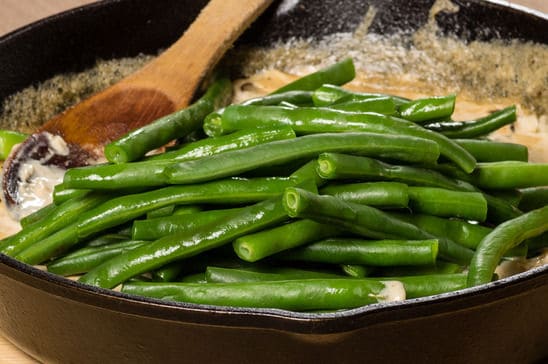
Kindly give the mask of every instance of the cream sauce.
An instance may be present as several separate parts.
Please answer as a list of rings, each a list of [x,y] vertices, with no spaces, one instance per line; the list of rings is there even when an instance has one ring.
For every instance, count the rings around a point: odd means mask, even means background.
[[[393,280],[395,281],[381,281],[385,286],[379,293],[373,296],[377,298],[378,302],[389,302],[402,301],[406,299],[406,293],[405,288],[402,282]]]

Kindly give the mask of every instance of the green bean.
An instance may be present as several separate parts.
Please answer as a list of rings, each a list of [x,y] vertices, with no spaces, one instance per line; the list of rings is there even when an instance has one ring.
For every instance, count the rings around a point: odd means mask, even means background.
[[[387,115],[394,115],[397,113],[396,106],[393,97],[382,96],[380,97],[369,98],[367,99],[334,104],[328,107],[337,110],[352,112],[373,112],[382,114]]]
[[[503,162],[478,163],[476,170],[472,174],[473,180],[475,185],[481,188],[492,189],[504,189],[521,188],[543,186],[548,186],[548,163],[530,163],[515,161],[505,161]]]
[[[260,201],[280,194],[283,189],[289,185],[293,185],[298,182],[290,178],[254,179],[231,178],[223,180],[215,181],[198,185],[174,186],[132,195],[127,195],[112,199],[83,214],[78,221],[79,236],[84,238],[101,231],[132,220],[154,209],[173,204],[213,203],[218,204],[241,204]],[[304,181],[307,185],[316,188],[312,181]]]
[[[282,251],[297,247],[326,237],[332,236],[341,232],[335,226],[317,223],[311,220],[304,219],[288,223],[274,228],[243,236],[237,239],[233,243],[233,247],[235,252],[243,261],[254,262]]]
[[[58,205],[67,201],[78,197],[83,196],[91,192],[91,190],[87,189],[75,189],[67,187],[65,184],[61,183],[54,186],[53,195],[52,193],[53,198],[53,202]]]
[[[161,207],[157,209],[153,210],[150,211],[146,213],[146,219],[151,219],[161,217],[170,216],[172,215],[175,208],[175,205],[166,205],[168,206]]]
[[[141,127],[128,133],[117,140],[110,143],[105,146],[104,151],[105,156],[110,162],[117,163],[124,163],[140,159],[148,152],[164,145],[173,140],[200,128],[205,116],[214,110],[227,104],[232,95],[232,87],[231,82],[228,78],[220,77],[213,81],[204,95],[197,101],[190,106],[186,108],[160,118],[149,124]]]
[[[312,105],[312,91],[295,90],[289,91],[272,94],[267,95],[246,100],[241,104],[246,105],[279,105],[284,102],[287,102],[299,106],[307,106]]]
[[[113,257],[148,243],[145,241],[134,241],[130,240],[98,247],[87,247],[77,250],[58,259],[47,265],[48,271],[57,274],[67,276],[84,273]]]
[[[345,202],[340,200],[335,197],[326,195],[321,196],[298,188],[287,188],[283,197],[284,206],[290,217],[308,218],[320,222],[329,223],[364,237],[376,239],[407,239],[420,240],[436,238],[434,236],[408,223],[373,207]],[[440,257],[452,261],[465,264],[469,262],[473,252],[469,249],[457,244],[447,238],[438,238]]]
[[[338,103],[365,100],[372,98],[384,97],[388,96],[392,98],[397,106],[410,101],[407,99],[391,95],[375,93],[361,93],[342,88],[338,86],[329,84],[325,84],[318,88],[313,93],[312,98],[315,106],[321,107],[326,106],[331,106]]]
[[[436,171],[424,168],[404,165],[393,165],[370,158],[361,156],[355,156],[333,153],[322,153],[318,158],[318,164],[317,171],[320,177],[331,180],[336,179],[382,180],[399,182],[410,185],[437,187],[454,190],[468,190],[473,191],[473,187],[451,179]]]
[[[427,240],[367,240],[351,238],[329,238],[284,253],[281,256],[285,259],[310,262],[315,262],[335,264],[361,264],[369,266],[384,266],[431,265],[435,263],[438,253],[438,240],[433,239]]]
[[[408,187],[409,199],[409,207],[415,212],[444,217],[457,217],[482,222],[486,220],[488,206],[483,194],[478,192],[463,192],[431,187]]]
[[[441,133],[450,138],[474,138],[484,136],[506,125],[513,123],[516,119],[516,106],[511,106],[495,112],[494,112],[487,116],[474,121],[460,122],[442,122],[425,125],[426,128]]]
[[[487,221],[497,224],[516,218],[522,215],[524,213],[508,202],[500,198],[490,195],[486,193],[482,193],[487,202],[488,206],[487,217]]]
[[[544,207],[528,212],[514,219],[505,222],[499,225],[481,241],[470,263],[467,284],[473,286],[490,282],[497,265],[506,251],[518,245],[525,240],[542,234],[548,230],[548,205]]]
[[[476,249],[482,239],[493,230],[491,228],[457,219],[448,219],[440,217],[422,214],[391,213],[391,215],[408,222],[429,233],[437,237],[446,237],[459,244],[472,249]]]
[[[51,203],[37,210],[26,216],[22,217],[19,221],[20,224],[22,228],[24,228],[29,225],[41,220],[57,209],[58,206],[54,203]]]
[[[153,156],[146,160],[156,160],[173,159],[182,161],[196,159],[232,150],[241,149],[268,142],[278,140],[290,139],[295,138],[295,133],[291,127],[285,126],[275,128],[251,129],[237,131],[233,133],[213,138],[207,138],[187,144],[178,149]]]
[[[205,273],[206,281],[209,283],[226,283],[249,282],[272,281],[308,279],[323,278],[345,278],[344,276],[322,271],[316,271],[301,269],[282,267],[276,267],[268,269],[249,269],[227,268],[208,266]]]
[[[155,240],[165,236],[184,231],[199,229],[215,221],[221,220],[232,214],[236,213],[243,208],[231,208],[233,209],[212,210],[200,212],[194,214],[190,216],[182,216],[178,215],[144,220],[134,220],[132,230],[132,239],[137,240]]]
[[[436,97],[430,97],[413,100],[399,106],[399,113],[402,118],[418,123],[425,123],[432,120],[437,120],[449,117],[453,114],[455,106],[456,94],[451,94],[451,95]]]
[[[438,260],[434,265],[410,266],[376,267],[375,276],[382,277],[393,277],[398,276],[402,277],[413,276],[436,275],[449,275],[463,272],[464,267],[458,264]]]
[[[184,205],[180,206],[175,207],[172,215],[188,215],[197,213],[203,211],[203,208],[199,206],[191,205]]]
[[[539,208],[543,206],[548,205],[548,187],[531,187],[529,188],[521,189],[521,199],[519,203],[518,208],[523,211],[530,211]]]
[[[291,173],[290,177],[296,178],[299,181],[312,180],[315,182],[316,186],[320,186],[324,185],[326,181],[318,175],[316,165],[317,163],[315,159],[314,159],[304,164],[292,173]]]
[[[23,142],[29,135],[22,133],[14,131],[6,130],[0,130],[0,160],[5,160],[8,156],[15,145]]]
[[[184,283],[142,283],[138,282],[125,284],[121,290],[126,293],[151,297],[166,298],[177,301],[192,303],[224,306],[241,307],[274,308],[297,311],[318,310],[348,309],[362,306],[373,303],[405,299],[405,294],[402,284],[391,281],[383,282],[363,279],[343,278],[333,279],[314,279],[279,281],[198,284]],[[392,295],[391,286],[398,287]]]
[[[325,195],[332,195],[344,201],[362,204],[384,208],[403,208],[407,207],[409,202],[408,187],[406,184],[395,182],[364,182],[366,183],[343,184],[328,185],[320,190],[320,194]]]
[[[287,215],[283,208],[280,198],[266,200],[244,208],[239,213],[231,215],[221,222],[216,222],[198,231],[186,231],[181,233],[170,235],[128,252],[122,256],[115,257],[93,269],[80,278],[80,282],[107,288],[111,288],[136,275],[158,268],[176,260],[184,259],[226,244],[241,236],[263,229],[281,222],[287,219]]]
[[[44,238],[48,238],[55,233],[76,221],[83,212],[87,211],[100,204],[108,198],[105,196],[93,194],[94,195],[85,196],[71,200],[57,206],[48,215],[37,221],[28,225],[23,229],[17,233],[5,239],[0,242],[0,252],[13,257],[30,247],[36,244],[40,244]]]
[[[450,292],[466,288],[467,275],[463,273],[456,273],[454,274],[441,274],[423,275],[394,277],[388,277],[376,278],[380,280],[391,280],[400,281],[404,286],[406,293],[406,298],[410,299],[435,295],[443,293]]]
[[[248,268],[250,267],[249,263],[243,262],[235,256],[232,247],[228,244],[219,248],[211,250],[183,260],[172,262],[153,271],[152,276],[154,281],[169,282],[173,282],[181,276],[192,274],[198,272],[204,273],[208,266],[214,265],[214,266],[226,268]]]
[[[81,241],[78,237],[77,223],[75,222],[40,240],[35,242],[24,249],[19,251],[15,256],[15,259],[30,265],[40,264],[65,252],[76,244]]]
[[[461,146],[474,156],[478,162],[494,162],[511,160],[527,162],[528,160],[528,148],[524,145],[513,143],[496,142],[494,141],[478,139],[455,139],[455,142]]]
[[[369,276],[373,270],[377,268],[354,264],[341,264],[340,266],[342,271],[348,276],[350,277],[359,278],[363,278]]]
[[[338,85],[344,84],[354,79],[355,75],[355,71],[354,64],[351,58],[346,58],[346,59],[316,71],[300,78],[274,91],[272,94],[277,94],[297,90],[312,91],[326,83]]]
[[[188,283],[203,284],[208,283],[204,272],[198,272],[200,273],[196,273],[182,277],[180,280],[181,283]]]
[[[438,153],[437,145],[430,140],[414,137],[367,133],[357,133],[330,133],[310,135],[288,140],[277,141],[251,147],[247,149],[226,152],[216,156],[202,158],[198,160],[174,163],[166,168],[164,172],[170,184],[187,184],[221,178],[246,172],[262,166],[279,165],[294,160],[317,157],[321,152],[343,152],[370,155],[415,161],[432,162]]]
[[[390,134],[409,135],[428,139],[437,143],[441,154],[456,164],[469,174],[475,167],[475,159],[463,148],[443,135],[424,128],[412,122],[391,116],[374,113],[367,113],[347,112],[324,108],[311,108],[305,107],[293,109],[276,106],[256,106],[232,105],[227,107],[221,117],[212,119],[204,124],[204,129],[208,135],[213,136],[219,135],[236,130],[257,127],[289,125],[299,134],[304,134],[332,132],[353,132],[357,131]]]
[[[129,235],[117,233],[106,233],[106,234],[95,237],[89,240],[87,240],[83,243],[82,247],[99,247],[130,240],[132,239]]]
[[[492,196],[505,201],[510,204],[510,205],[516,207],[517,209],[519,205],[522,198],[522,193],[517,189],[509,189],[507,190],[488,190],[487,192]]]

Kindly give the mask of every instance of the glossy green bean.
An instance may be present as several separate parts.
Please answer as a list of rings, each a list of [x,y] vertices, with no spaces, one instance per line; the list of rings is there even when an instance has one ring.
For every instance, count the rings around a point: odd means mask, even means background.
[[[442,122],[425,125],[426,128],[441,133],[450,138],[475,138],[484,136],[506,125],[513,123],[516,119],[516,106],[511,106],[492,113],[482,118],[473,121],[461,122]]]
[[[78,197],[83,196],[91,192],[91,190],[87,189],[75,189],[67,187],[65,184],[61,183],[54,186],[52,197],[53,197],[53,202],[58,205],[63,203],[67,201]]]
[[[200,212],[187,216],[181,216],[179,215],[142,220],[134,220],[132,228],[132,239],[137,240],[156,240],[165,236],[184,231],[197,230],[215,221],[221,220],[241,210],[241,208],[230,208],[232,209],[212,210]]]
[[[267,95],[246,100],[247,101],[242,102],[243,105],[279,105],[284,102],[287,102],[299,106],[308,106],[312,105],[312,91],[296,90],[291,90],[293,91],[288,91],[272,94]]]
[[[181,148],[156,155],[149,158],[146,160],[158,160],[173,159],[182,161],[196,159],[232,150],[241,149],[268,142],[278,140],[292,139],[296,137],[295,133],[291,127],[286,126],[275,128],[251,129],[237,131],[233,133],[213,138],[205,138],[182,146]]]
[[[297,311],[318,310],[349,309],[373,303],[405,299],[405,294],[402,283],[392,281],[384,282],[362,279],[344,278],[326,279],[316,279],[254,282],[201,284],[181,283],[141,283],[137,282],[123,285],[122,291],[126,293],[192,303],[238,307],[274,308]],[[388,289],[389,286],[397,286],[395,290]]]
[[[481,188],[490,189],[505,189],[520,188],[544,186],[548,186],[548,163],[530,163],[515,161],[505,161],[503,162],[478,163],[476,170],[472,174],[473,180],[475,185]]]
[[[522,189],[520,190],[521,198],[519,203],[518,208],[523,211],[529,211],[548,205],[548,186],[543,187],[533,187]]]
[[[341,264],[340,267],[341,269],[347,276],[357,278],[363,278],[368,276],[377,268],[354,264]]]
[[[243,236],[237,239],[233,243],[233,247],[235,252],[243,261],[254,262],[277,253],[319,240],[326,237],[333,236],[341,232],[334,226],[326,224],[321,224],[311,220],[304,219],[291,222],[274,228]]]
[[[57,206],[48,215],[37,221],[28,225],[23,229],[17,233],[5,239],[0,242],[0,252],[10,256],[15,256],[30,247],[34,245],[42,243],[44,238],[48,238],[55,233],[76,221],[80,215],[107,200],[106,196],[92,194],[94,195],[85,196],[69,201]]]
[[[185,135],[202,127],[203,118],[214,110],[228,103],[232,95],[232,87],[231,82],[228,78],[220,77],[213,81],[204,95],[197,101],[188,107],[158,119],[151,123],[130,132],[118,139],[106,145],[104,149],[105,158],[113,163],[124,163],[140,159],[148,152],[160,147],[175,139]]]
[[[284,253],[282,255],[283,259],[334,264],[361,264],[369,266],[399,266],[432,265],[435,263],[438,253],[438,240],[434,239],[426,240],[367,240],[351,238],[328,238]]]
[[[352,112],[373,112],[382,114],[387,115],[396,115],[397,111],[396,105],[393,98],[385,96],[375,97],[362,100],[344,102],[329,106],[331,108],[337,110]]]
[[[0,130],[0,160],[5,160],[8,156],[15,145],[23,142],[29,135],[22,133],[14,131],[6,130]]]
[[[439,151],[436,144],[429,140],[417,137],[355,132],[357,133],[330,133],[309,135],[288,140],[277,141],[259,145],[242,150],[229,151],[215,156],[207,157],[192,161],[177,162],[167,167],[164,172],[170,184],[185,184],[194,183],[231,176],[250,171],[259,167],[284,164],[292,160],[297,160],[305,158],[314,158],[324,152],[343,152],[415,161],[432,162],[436,157]]]
[[[274,91],[272,94],[277,94],[297,90],[312,91],[327,83],[337,85],[342,85],[354,79],[355,75],[355,69],[353,61],[350,57],[336,63],[318,70],[305,76],[301,77],[294,81]]]
[[[376,278],[380,280],[387,280],[392,279],[402,283],[406,292],[406,298],[410,299],[435,295],[458,290],[466,288],[467,275],[464,273],[457,273],[453,274],[438,274],[424,275]]]
[[[409,101],[399,106],[399,114],[404,119],[418,123],[425,123],[432,120],[437,120],[449,117],[452,115],[455,107],[456,95],[452,93],[451,95],[422,98]]]
[[[424,128],[410,121],[390,116],[374,113],[364,113],[348,112],[322,108],[309,108],[305,107],[294,109],[275,106],[257,106],[231,105],[225,109],[221,117],[212,119],[204,124],[204,129],[208,135],[212,136],[225,134],[237,130],[269,126],[289,125],[299,134],[343,132],[354,132],[359,131],[377,133],[407,135],[429,139],[437,143],[443,156],[452,161],[469,174],[474,169],[476,161],[473,156],[453,141],[443,135]]]
[[[19,222],[22,228],[24,228],[29,225],[41,220],[57,209],[58,207],[55,203],[51,203],[35,211],[30,214],[23,217],[19,220]]]
[[[379,180],[400,182],[408,185],[438,187],[454,190],[467,190],[474,191],[473,187],[447,177],[440,173],[430,169],[412,166],[402,165],[394,165],[363,156],[357,156],[335,153],[322,153],[318,158],[318,162],[317,171],[320,177],[330,180],[343,179],[357,179],[367,181],[375,181]]]
[[[446,237],[461,245],[465,246],[471,249],[476,249],[482,239],[493,230],[491,228],[458,219],[450,219],[423,214],[396,213],[392,213],[392,215],[398,218],[413,224],[425,231],[437,237]]]
[[[107,288],[111,288],[134,276],[163,266],[171,262],[193,256],[205,251],[217,248],[232,241],[237,238],[282,222],[287,219],[287,214],[283,208],[280,198],[266,200],[244,208],[239,213],[231,215],[221,222],[211,224],[198,231],[187,231],[177,234],[170,235],[128,252],[122,256],[115,257],[95,268],[81,277],[80,282]]]
[[[497,266],[505,252],[518,245],[525,240],[542,234],[548,230],[548,205],[531,211],[511,220],[505,222],[499,225],[481,241],[470,263],[468,278],[467,282],[468,286],[474,286],[490,282]]]
[[[205,273],[206,281],[209,283],[226,283],[249,282],[272,281],[291,280],[323,278],[345,278],[344,276],[323,271],[317,271],[302,269],[283,267],[274,267],[267,269],[249,269],[227,268],[208,266]]]
[[[444,217],[455,217],[482,222],[486,220],[488,207],[487,202],[482,193],[476,192],[464,192],[432,187],[415,187],[413,186],[408,188],[409,198],[409,206],[413,212],[423,213],[425,214]]]
[[[287,188],[283,197],[284,206],[290,217],[308,218],[320,222],[337,225],[341,228],[362,236],[375,239],[407,239],[420,240],[436,238],[431,234],[426,232],[409,223],[394,217],[373,207],[345,202],[332,196],[325,195],[321,196],[298,188]],[[470,249],[464,247],[446,238],[439,238],[439,253],[442,258],[459,263],[467,264],[473,253]]]
[[[113,257],[148,243],[145,241],[134,241],[130,240],[97,247],[86,247],[64,256],[48,264],[47,267],[48,271],[60,275],[67,276],[85,273],[95,267]]]
[[[272,183],[267,183],[269,179],[252,179],[231,178],[202,184],[182,186],[173,186],[136,194],[123,196],[112,199],[81,215],[78,221],[78,228],[79,236],[84,238],[101,231],[123,224],[141,216],[152,210],[173,204],[190,204],[203,203],[226,204],[240,204],[257,202],[280,194],[282,189],[294,183],[291,178],[273,179]],[[316,188],[312,181],[304,181],[307,185]]]
[[[342,184],[334,184],[328,185],[320,190],[320,194],[325,195],[332,195],[344,201],[380,207],[381,208],[404,208],[408,206],[409,198],[407,185],[399,182],[366,182],[362,183]]]
[[[337,85],[325,84],[313,91],[312,98],[315,106],[321,107],[326,106],[332,106],[339,103],[365,100],[373,98],[384,97],[391,97],[398,106],[409,101],[409,99],[395,96],[377,93],[365,93],[352,91],[338,86]]]
[[[461,146],[474,156],[478,162],[495,162],[512,160],[526,162],[528,161],[528,149],[525,145],[514,143],[497,142],[483,139],[455,139],[455,142]]]

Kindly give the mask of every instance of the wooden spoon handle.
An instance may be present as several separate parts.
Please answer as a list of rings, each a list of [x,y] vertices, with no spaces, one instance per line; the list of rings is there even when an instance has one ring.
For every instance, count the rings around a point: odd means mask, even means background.
[[[273,0],[211,0],[205,7],[193,23],[186,31],[182,37],[156,59],[128,78],[124,82],[149,89],[160,89],[178,108],[188,105],[192,99],[196,90],[206,75],[215,65],[233,43],[252,22],[271,4]]]

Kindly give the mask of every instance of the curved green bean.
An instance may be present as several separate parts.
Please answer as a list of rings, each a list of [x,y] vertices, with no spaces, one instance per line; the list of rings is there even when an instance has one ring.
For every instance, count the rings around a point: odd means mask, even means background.
[[[431,130],[441,133],[450,138],[475,138],[484,136],[504,126],[512,123],[516,121],[516,106],[511,106],[492,113],[491,114],[477,120],[462,122],[443,122],[428,124],[424,126]]]
[[[399,106],[399,114],[404,119],[418,123],[425,123],[432,120],[437,120],[449,117],[452,115],[455,107],[456,95],[454,94],[444,96],[423,98],[409,101]]]
[[[230,79],[223,77],[219,77],[211,84],[204,95],[197,101],[187,108],[174,112],[138,129],[131,131],[117,140],[110,143],[105,146],[104,151],[105,156],[110,162],[117,163],[124,163],[140,159],[148,152],[164,145],[173,140],[188,134],[193,131],[198,129],[202,126],[203,118],[214,110],[227,104],[232,96],[232,85]]]
[[[294,81],[272,92],[272,94],[277,94],[289,91],[301,90],[302,91],[312,91],[327,83],[338,85],[342,85],[354,79],[355,75],[355,69],[353,61],[350,57],[331,65],[318,70],[305,76],[301,77]]]
[[[304,107],[295,109],[276,106],[256,106],[232,105],[227,107],[220,117],[211,119],[204,124],[204,129],[208,135],[213,136],[220,135],[237,130],[270,126],[290,125],[299,134],[343,132],[354,132],[359,131],[366,132],[415,136],[428,139],[437,143],[443,156],[454,162],[467,173],[472,172],[476,162],[472,155],[453,141],[443,135],[424,128],[412,122],[391,116],[374,113],[367,113],[349,112],[323,108],[312,108]]]
[[[499,225],[481,241],[470,263],[467,283],[469,287],[478,285],[490,282],[496,267],[505,252],[518,245],[525,240],[542,234],[548,230],[548,205],[531,211],[511,220],[505,222]]]

